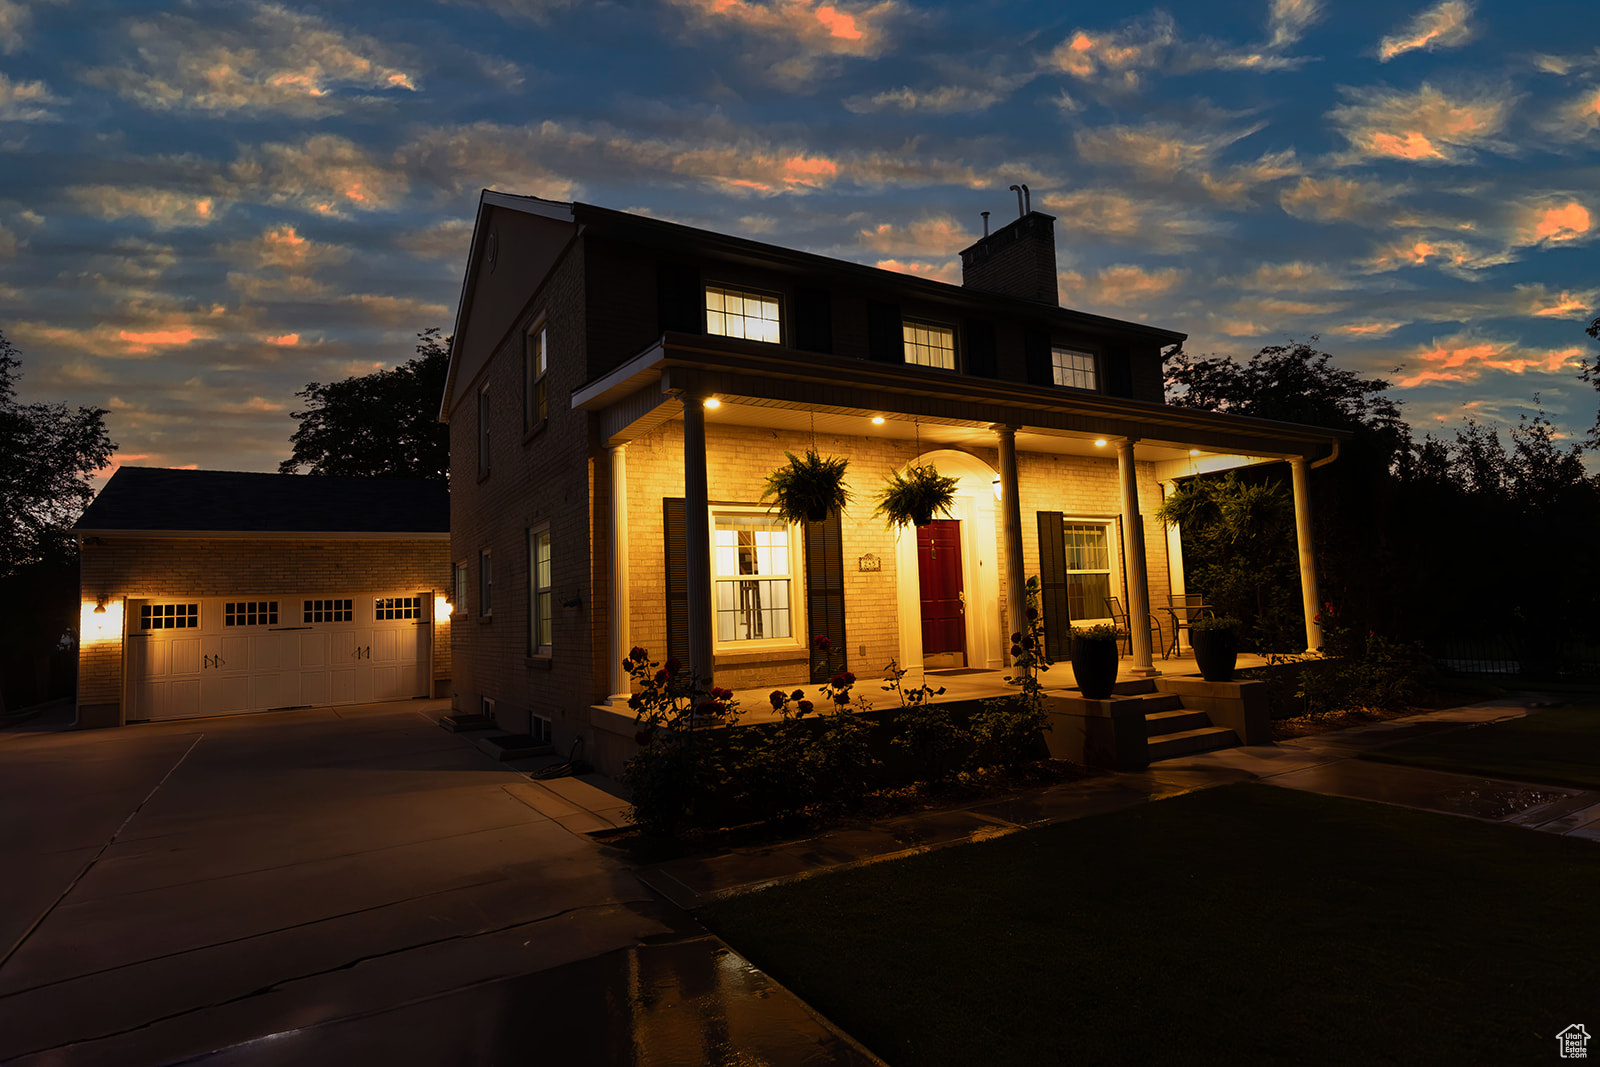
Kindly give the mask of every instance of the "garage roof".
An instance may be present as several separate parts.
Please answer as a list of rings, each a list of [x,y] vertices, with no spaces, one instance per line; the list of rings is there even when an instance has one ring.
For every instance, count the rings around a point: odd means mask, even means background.
[[[247,534],[308,534],[447,535],[449,530],[448,484],[442,481],[386,478],[364,478],[132,467],[119,467],[74,527],[82,533],[148,532]]]

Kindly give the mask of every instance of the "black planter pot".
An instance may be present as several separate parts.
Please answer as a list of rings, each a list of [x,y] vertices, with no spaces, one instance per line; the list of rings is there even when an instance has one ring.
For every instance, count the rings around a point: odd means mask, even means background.
[[[808,521],[813,523],[825,521],[829,515],[830,509],[826,507],[809,507],[806,512]]]
[[[913,525],[917,527],[922,527],[930,524],[933,520],[933,512],[931,508],[924,511],[920,510],[913,514]]]
[[[1190,629],[1190,642],[1195,653],[1196,663],[1206,681],[1223,682],[1231,681],[1235,670],[1238,648],[1237,631],[1232,627],[1221,629]]]
[[[1074,675],[1083,698],[1101,700],[1110,698],[1116,682],[1118,659],[1117,643],[1115,639],[1089,639],[1074,637],[1072,642],[1071,659]]]

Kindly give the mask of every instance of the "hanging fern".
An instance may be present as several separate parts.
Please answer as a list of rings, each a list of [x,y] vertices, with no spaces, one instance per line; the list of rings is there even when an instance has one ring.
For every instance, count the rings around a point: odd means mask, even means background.
[[[941,476],[933,464],[912,466],[903,473],[893,472],[886,481],[885,487],[879,496],[874,514],[883,516],[891,529],[908,525],[922,526],[928,524],[938,512],[948,517],[956,488],[960,485],[957,479]]]
[[[842,482],[849,461],[841,457],[822,457],[812,448],[802,459],[786,451],[788,463],[770,473],[760,499],[775,498],[771,508],[787,521],[797,523],[823,520],[831,511],[842,511],[848,504],[851,495]]]

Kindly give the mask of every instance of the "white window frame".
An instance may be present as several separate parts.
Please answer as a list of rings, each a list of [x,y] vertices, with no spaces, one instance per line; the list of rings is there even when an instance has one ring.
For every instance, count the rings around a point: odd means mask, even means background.
[[[956,332],[953,326],[928,320],[907,317],[902,319],[903,358],[907,364],[953,371],[957,369],[957,345]],[[945,352],[945,348],[928,343],[941,335],[947,336],[949,341],[948,353],[949,363],[929,362],[916,358],[922,352]],[[924,337],[918,337],[914,331],[924,331]]]
[[[745,505],[713,505],[710,509],[711,551],[710,571],[712,584],[711,597],[714,651],[730,652],[801,648],[807,647],[805,607],[803,530],[798,524],[788,523],[788,571],[787,575],[757,576],[724,575],[719,572],[717,556],[717,522],[719,517],[753,515],[778,521],[765,507]],[[788,605],[790,634],[786,637],[723,641],[718,637],[717,614],[717,587],[720,581],[757,580],[788,581]]]
[[[783,301],[779,294],[746,289],[719,283],[707,283],[703,290],[703,298],[706,333],[713,335],[781,345],[783,339]],[[763,315],[751,316],[741,312],[733,313],[713,307],[714,295],[722,300],[735,297],[771,305],[773,316],[769,319]],[[729,317],[735,313],[739,324],[737,331],[729,328]],[[771,323],[770,327],[761,326],[752,331],[750,325],[752,323]]]
[[[527,529],[529,585],[529,653],[536,656],[550,656],[553,651],[553,546],[549,523]],[[547,571],[544,584],[540,582],[538,550],[541,539],[548,554]],[[541,623],[546,625],[549,632],[541,634]]]
[[[459,615],[468,614],[468,603],[470,579],[470,560],[462,560],[454,563],[454,585],[455,601],[453,605],[453,613]]]
[[[490,472],[490,412],[488,383],[484,383],[478,390],[478,478],[485,478]]]
[[[1094,392],[1100,391],[1100,361],[1097,354],[1087,350],[1053,345],[1051,350],[1053,382],[1056,386]],[[1079,366],[1069,365],[1073,359],[1086,359],[1089,364],[1087,370]],[[1081,384],[1080,375],[1088,374],[1089,384]],[[1063,357],[1068,357],[1068,365],[1063,365]]]
[[[530,328],[525,336],[523,369],[524,379],[523,413],[524,417],[524,432],[531,432],[548,421],[548,340],[545,320],[541,318]]]
[[[1126,592],[1121,589],[1120,543],[1118,537],[1118,524],[1116,518],[1063,516],[1063,537],[1065,542],[1066,527],[1072,525],[1089,525],[1101,527],[1105,530],[1108,565],[1106,569],[1108,596],[1116,596],[1127,609]],[[1072,626],[1111,623],[1110,615],[1102,617],[1071,618]],[[1073,574],[1101,573],[1099,568],[1073,570],[1066,566],[1068,559],[1064,558],[1062,571],[1069,586]],[[1070,557],[1070,548],[1066,549],[1063,557]]]
[[[479,554],[479,609],[478,613],[480,617],[492,617],[492,597],[493,577],[492,548],[481,548]]]

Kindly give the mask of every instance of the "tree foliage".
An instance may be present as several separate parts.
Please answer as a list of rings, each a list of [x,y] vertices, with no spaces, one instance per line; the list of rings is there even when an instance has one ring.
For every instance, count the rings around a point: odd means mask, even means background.
[[[446,479],[449,471],[449,429],[437,420],[448,369],[450,337],[440,338],[437,327],[418,333],[417,357],[393,369],[326,384],[312,382],[296,394],[308,407],[291,415],[300,424],[290,438],[294,453],[279,465],[280,474],[308,473],[315,475]]]
[[[115,446],[109,439],[104,422],[105,409],[41,403],[18,404],[15,385],[20,377],[20,353],[0,332],[0,577],[9,577],[20,568],[58,555],[58,544],[93,496],[91,475],[107,466]]]

